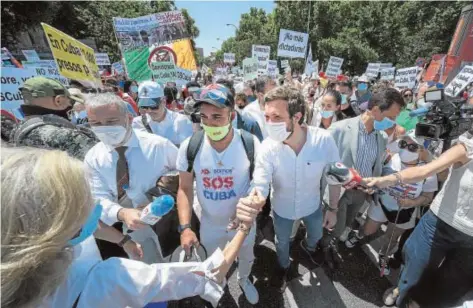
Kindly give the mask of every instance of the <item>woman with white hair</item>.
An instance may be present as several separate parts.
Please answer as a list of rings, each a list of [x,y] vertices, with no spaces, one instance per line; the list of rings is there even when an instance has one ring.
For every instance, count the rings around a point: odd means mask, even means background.
[[[105,261],[89,258],[73,258],[74,247],[90,237],[96,230],[102,209],[100,204],[94,205],[82,163],[60,151],[51,151],[28,148],[3,148],[1,160],[1,185],[3,189],[1,197],[1,281],[2,307],[144,307],[147,303],[179,299],[199,294],[215,306],[223,293],[222,283],[241,246],[258,211],[253,209],[239,210],[236,215],[242,222],[235,237],[223,253],[219,249],[204,262],[157,264],[148,265],[138,261],[113,257]]]

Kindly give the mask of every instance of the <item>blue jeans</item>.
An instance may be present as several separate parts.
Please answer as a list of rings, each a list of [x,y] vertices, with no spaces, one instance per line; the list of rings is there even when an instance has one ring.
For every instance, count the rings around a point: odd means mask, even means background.
[[[273,210],[273,215],[275,235],[275,242],[278,261],[281,267],[287,269],[290,264],[290,238],[293,225],[295,220],[287,219],[279,216]],[[306,238],[308,249],[314,252],[318,241],[321,239],[323,233],[322,224],[323,216],[321,208],[319,208],[313,213],[300,219],[303,221],[307,231],[307,240]]]
[[[398,284],[400,294],[396,303],[398,307],[403,307],[411,299],[415,300],[422,307],[428,305],[425,301],[431,301],[434,296],[444,297],[461,296],[473,287],[473,238],[445,223],[429,210],[422,218],[407,241],[403,249],[404,264]],[[441,274],[449,265],[453,265],[454,275]],[[429,294],[425,294],[425,284],[433,283],[429,290]],[[447,271],[451,273],[452,269]]]

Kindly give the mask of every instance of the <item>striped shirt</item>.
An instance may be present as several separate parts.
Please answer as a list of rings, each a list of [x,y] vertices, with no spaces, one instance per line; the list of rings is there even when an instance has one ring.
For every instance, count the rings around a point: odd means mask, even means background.
[[[362,177],[371,177],[373,173],[373,169],[378,155],[377,138],[376,133],[373,131],[370,133],[367,132],[365,126],[361,120],[359,122],[359,129],[358,144],[356,156],[356,169]]]

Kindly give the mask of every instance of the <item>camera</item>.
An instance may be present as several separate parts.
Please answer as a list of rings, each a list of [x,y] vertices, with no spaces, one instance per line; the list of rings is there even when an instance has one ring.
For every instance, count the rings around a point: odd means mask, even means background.
[[[444,151],[450,146],[451,142],[462,134],[470,129],[473,123],[473,106],[468,105],[466,99],[453,97],[444,96],[444,92],[443,89],[438,89],[425,92],[424,98],[426,102],[432,102],[430,108],[426,109],[426,113],[422,116],[421,123],[417,123],[415,132],[416,136],[422,137],[428,139],[444,139]]]

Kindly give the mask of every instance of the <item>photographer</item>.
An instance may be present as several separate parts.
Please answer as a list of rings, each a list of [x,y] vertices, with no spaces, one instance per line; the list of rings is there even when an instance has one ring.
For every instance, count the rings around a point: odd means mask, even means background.
[[[422,218],[403,248],[403,256],[405,265],[401,274],[397,288],[388,289],[385,305],[393,305],[395,301],[398,307],[406,307],[411,299],[415,299],[420,306],[426,306],[425,299],[420,297],[422,293],[419,287],[419,281],[429,281],[429,277],[442,265],[443,267],[452,262],[451,255],[461,256],[456,263],[456,268],[462,267],[450,281],[435,285],[439,292],[429,290],[430,302],[435,295],[448,295],[448,299],[457,300],[473,287],[473,212],[471,208],[471,199],[473,193],[473,126],[468,131],[462,134],[457,144],[444,153],[437,159],[425,165],[406,169],[388,176],[373,178],[366,178],[365,182],[368,187],[384,188],[402,184],[416,183],[450,167],[450,174],[442,189],[433,201],[430,209]],[[450,286],[454,286],[454,290],[444,291]]]

